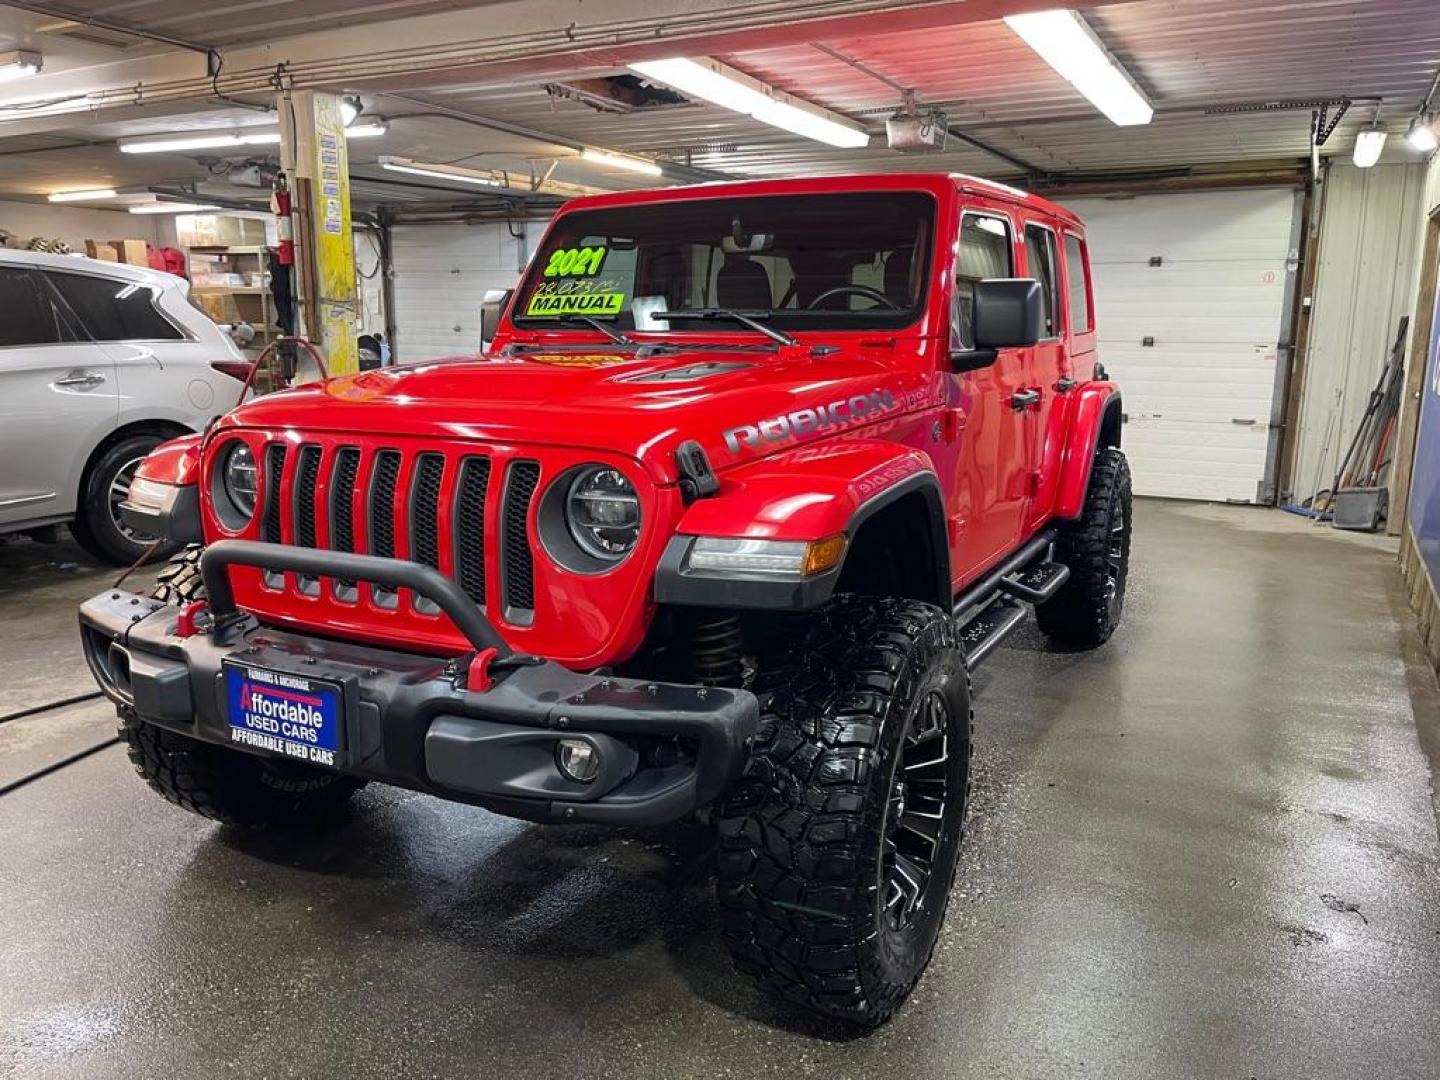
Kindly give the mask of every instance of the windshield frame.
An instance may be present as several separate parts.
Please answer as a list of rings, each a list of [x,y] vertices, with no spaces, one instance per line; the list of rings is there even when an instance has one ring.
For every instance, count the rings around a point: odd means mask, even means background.
[[[621,212],[641,216],[660,207],[705,203],[735,204],[750,201],[788,199],[809,201],[861,197],[880,199],[912,198],[920,201],[918,220],[925,225],[921,237],[925,249],[917,270],[919,285],[914,303],[898,313],[885,309],[850,311],[819,309],[812,325],[804,307],[773,308],[763,321],[793,335],[892,334],[913,328],[928,319],[940,283],[936,281],[939,233],[947,207],[937,192],[926,187],[877,186],[848,189],[769,191],[728,191],[681,198],[658,198],[613,205],[580,205],[556,215],[532,255],[511,300],[505,321],[513,331],[526,335],[540,333],[549,338],[565,335],[589,336],[598,332],[552,318],[522,315],[522,305],[543,280],[547,255],[556,249],[555,237],[578,217]],[[607,325],[643,344],[667,340],[712,339],[739,335],[761,337],[760,332],[723,321],[678,320],[655,329],[637,329],[629,304],[632,294],[618,317],[604,318]]]

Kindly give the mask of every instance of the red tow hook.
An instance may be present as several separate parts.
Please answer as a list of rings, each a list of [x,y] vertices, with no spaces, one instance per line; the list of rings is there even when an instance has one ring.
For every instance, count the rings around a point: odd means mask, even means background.
[[[494,685],[489,670],[492,662],[499,656],[498,649],[491,647],[477,651],[471,660],[467,670],[466,689],[473,692],[482,693],[488,691]]]
[[[184,607],[177,618],[176,635],[183,638],[187,638],[199,632],[198,620],[208,607],[205,600],[194,600]]]

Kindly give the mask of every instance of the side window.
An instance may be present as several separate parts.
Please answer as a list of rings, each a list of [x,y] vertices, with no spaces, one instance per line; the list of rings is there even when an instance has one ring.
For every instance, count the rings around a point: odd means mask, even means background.
[[[1089,305],[1088,270],[1082,243],[1078,237],[1065,235],[1065,251],[1067,286],[1072,334],[1088,333],[1092,327]]]
[[[1010,225],[1008,219],[990,214],[967,213],[962,218],[955,274],[955,285],[951,319],[953,347],[961,349],[974,349],[973,316],[974,285],[979,281],[990,278],[1007,278],[1013,276],[1013,245]]]
[[[1031,224],[1026,226],[1025,238],[1029,276],[1039,281],[1043,291],[1045,338],[1059,337],[1059,298],[1056,265],[1056,246],[1054,233],[1041,226]]]
[[[0,267],[0,311],[5,315],[0,320],[0,347],[55,344],[68,339],[61,333],[54,309],[43,289],[43,283],[30,271],[14,267]]]
[[[81,321],[90,337],[98,341],[153,340],[179,340],[184,336],[156,310],[151,289],[147,286],[107,278],[60,272],[47,272],[47,277]]]

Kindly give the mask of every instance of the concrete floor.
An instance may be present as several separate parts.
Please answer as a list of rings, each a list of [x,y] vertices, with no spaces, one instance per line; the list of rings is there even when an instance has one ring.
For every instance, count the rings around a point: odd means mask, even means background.
[[[1032,633],[1004,648],[978,676],[978,775],[969,837],[943,942],[913,1002],[885,1029],[860,1039],[817,1026],[768,1001],[730,972],[717,941],[705,834],[692,828],[642,834],[528,826],[409,793],[369,788],[338,833],[302,839],[242,835],[189,816],[148,793],[113,746],[0,798],[0,1075],[23,1077],[752,1077],[757,1075],[967,1077],[1403,1078],[1440,1076],[1440,859],[1428,748],[1439,732],[1433,674],[1412,656],[1389,543],[1342,536],[1275,512],[1146,502],[1139,507],[1129,610],[1117,638],[1095,654],[1053,653]],[[74,643],[73,606],[106,576],[67,548],[0,545],[0,715],[90,689]],[[106,739],[110,710],[94,702],[0,725],[0,785]]]

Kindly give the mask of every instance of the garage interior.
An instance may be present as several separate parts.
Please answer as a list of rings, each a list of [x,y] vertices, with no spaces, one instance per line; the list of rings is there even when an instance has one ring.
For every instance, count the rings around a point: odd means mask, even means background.
[[[890,1024],[861,1037],[803,1017],[735,977],[717,937],[711,833],[688,825],[650,831],[535,825],[373,783],[334,833],[248,833],[183,814],[142,790],[79,650],[76,608],[119,576],[55,528],[0,539],[0,1073],[17,1077],[240,1076],[867,1076],[898,1067],[919,1076],[1437,1077],[1440,1033],[1440,691],[1440,392],[1436,324],[1440,197],[1440,9],[1430,0],[1210,0],[1086,3],[1078,15],[1154,112],[1146,124],[1113,123],[1005,20],[1054,6],[1025,0],[606,0],[448,0],[0,3],[0,231],[9,246],[125,259],[125,241],[177,252],[196,301],[217,323],[249,323],[251,359],[276,335],[262,253],[282,240],[271,199],[295,139],[329,103],[349,117],[341,148],[351,284],[300,317],[338,372],[357,370],[357,336],[383,339],[386,365],[478,354],[486,293],[516,287],[554,212],[575,196],[731,180],[905,172],[965,173],[1045,196],[1086,222],[1101,360],[1125,393],[1124,440],[1137,496],[1126,622],[1097,652],[1062,652],[1027,626],[978,671],[971,805],[947,922],[927,976]],[[705,58],[865,137],[840,148],[687,94],[654,73],[671,58]],[[1347,452],[1369,423],[1368,467],[1342,471],[1389,508],[1372,529],[1337,528],[1330,507]],[[326,200],[309,186],[294,190],[298,241],[314,247]],[[886,122],[900,118],[929,145],[892,149]],[[1368,420],[1389,369],[1395,392],[1383,423]],[[154,565],[133,571],[126,588],[149,587]]]

